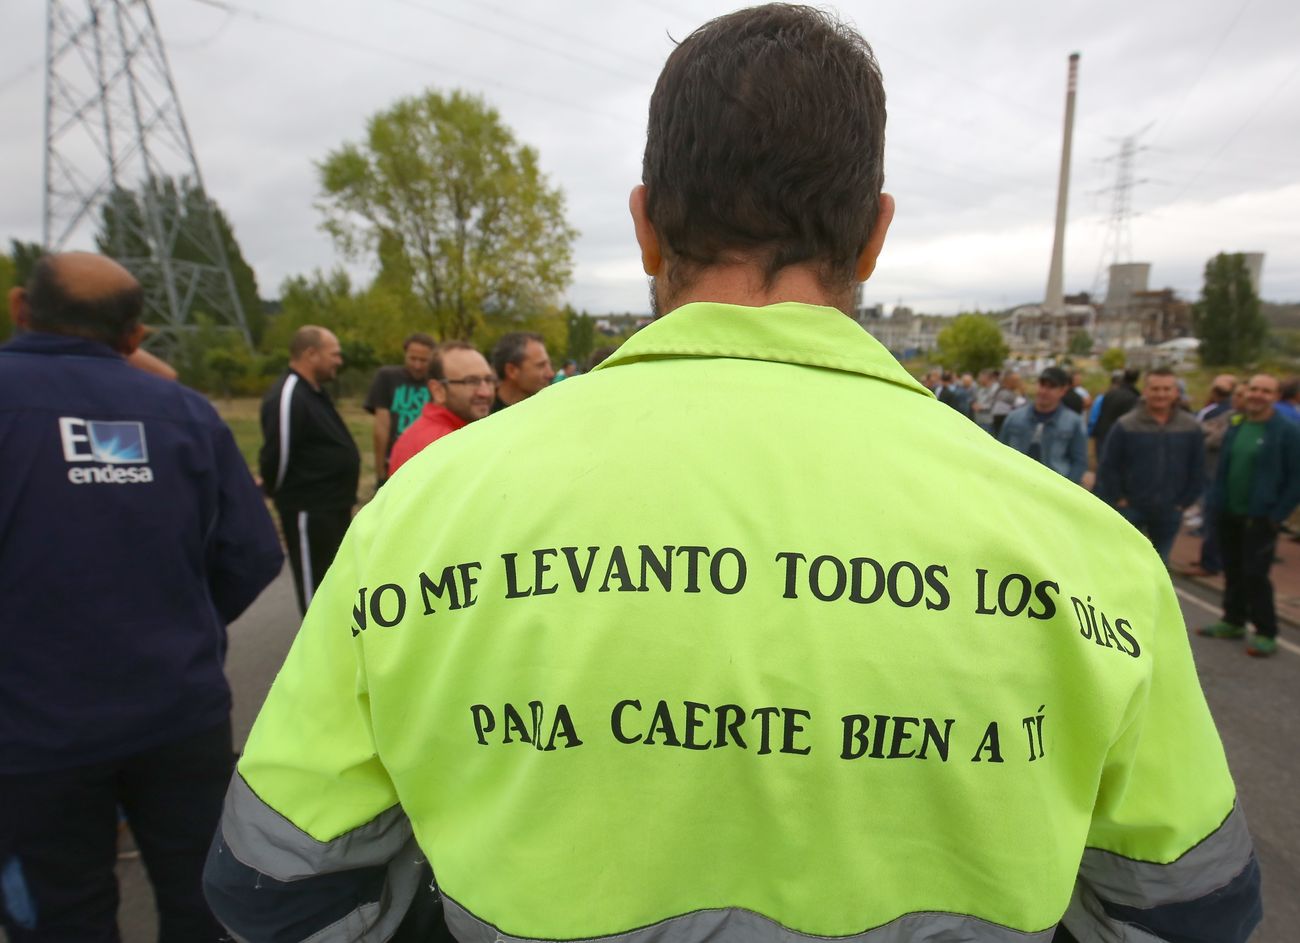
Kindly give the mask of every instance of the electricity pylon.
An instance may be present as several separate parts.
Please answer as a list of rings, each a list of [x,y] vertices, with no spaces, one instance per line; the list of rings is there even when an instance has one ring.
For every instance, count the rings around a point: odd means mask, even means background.
[[[219,326],[236,330],[250,343],[248,327],[211,202],[206,192],[149,0],[48,0],[47,17],[43,241],[47,252],[86,242],[85,231],[98,224],[100,248],[130,269],[145,288],[145,321],[173,336],[194,326],[196,314],[206,314]]]
[[[1153,126],[1153,121],[1136,133],[1121,139],[1119,149],[1112,159],[1116,161],[1116,176],[1114,185],[1099,192],[1111,194],[1111,207],[1094,282],[1094,293],[1100,286],[1104,272],[1109,272],[1112,265],[1133,261],[1132,228],[1133,213],[1132,193],[1136,185],[1147,181],[1134,178],[1136,155],[1146,148],[1138,146],[1139,139]]]

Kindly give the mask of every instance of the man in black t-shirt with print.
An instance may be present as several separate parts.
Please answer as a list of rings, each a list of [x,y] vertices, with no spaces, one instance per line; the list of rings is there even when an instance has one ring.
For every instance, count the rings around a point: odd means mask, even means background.
[[[403,365],[381,367],[376,373],[363,407],[374,416],[373,444],[377,487],[383,484],[388,474],[388,459],[395,441],[419,416],[429,397],[427,382],[428,369],[436,343],[430,335],[416,332],[410,335],[403,341],[404,359]]]

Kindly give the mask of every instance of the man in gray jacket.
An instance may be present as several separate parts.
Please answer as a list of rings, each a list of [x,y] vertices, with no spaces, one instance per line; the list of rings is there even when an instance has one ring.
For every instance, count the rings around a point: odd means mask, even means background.
[[[1203,432],[1193,416],[1177,407],[1179,392],[1173,370],[1159,368],[1149,371],[1140,402],[1116,422],[1106,440],[1098,468],[1096,493],[1147,535],[1166,564],[1184,512],[1200,495],[1204,482],[1205,453]]]

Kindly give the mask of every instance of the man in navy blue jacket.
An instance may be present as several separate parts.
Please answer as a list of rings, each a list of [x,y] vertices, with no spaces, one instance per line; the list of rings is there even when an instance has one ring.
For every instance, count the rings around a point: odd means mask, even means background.
[[[1149,538],[1166,565],[1185,511],[1201,495],[1204,479],[1204,437],[1200,426],[1190,414],[1177,407],[1179,395],[1175,374],[1168,367],[1150,370],[1139,403],[1115,423],[1105,441],[1098,468],[1095,493],[1114,507]]]
[[[206,399],[176,383],[132,368],[125,360],[143,336],[141,287],[125,269],[101,256],[74,253],[41,258],[27,287],[12,289],[8,303],[20,335],[0,350],[0,558],[0,919],[11,942],[115,940],[117,892],[114,874],[118,809],[124,810],[155,888],[161,941],[190,943],[223,938],[201,895],[200,874],[232,765],[229,688],[223,670],[227,627],[277,574],[284,560],[269,514],[229,431]]]

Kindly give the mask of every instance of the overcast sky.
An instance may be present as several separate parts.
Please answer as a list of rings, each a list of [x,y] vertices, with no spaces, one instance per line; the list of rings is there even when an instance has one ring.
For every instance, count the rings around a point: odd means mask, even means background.
[[[832,6],[871,41],[882,66],[889,103],[885,186],[897,199],[898,213],[865,300],[941,313],[1042,300],[1050,254],[1069,53],[1082,53],[1064,265],[1066,291],[1105,290],[1106,235],[1121,139],[1141,131],[1132,196],[1131,259],[1152,263],[1151,283],[1196,298],[1205,260],[1219,251],[1265,251],[1261,294],[1269,300],[1300,300],[1300,6],[1291,0],[1146,0],[1071,0],[1050,4],[1035,0],[936,0],[918,4],[845,2]],[[525,4],[447,0],[275,0],[154,0],[154,9],[207,187],[226,211],[265,296],[275,296],[284,277],[343,262],[319,226],[315,162],[346,140],[360,139],[367,116],[427,87],[463,88],[483,95],[522,141],[538,149],[545,173],[565,192],[570,222],[581,231],[568,301],[594,312],[646,309],[646,293],[626,212],[627,191],[638,181],[648,96],[674,38],[736,5],[695,0],[554,0]],[[5,29],[0,35],[0,237],[39,240],[41,233],[45,2],[20,0],[5,5]]]

